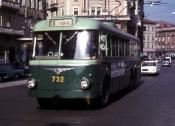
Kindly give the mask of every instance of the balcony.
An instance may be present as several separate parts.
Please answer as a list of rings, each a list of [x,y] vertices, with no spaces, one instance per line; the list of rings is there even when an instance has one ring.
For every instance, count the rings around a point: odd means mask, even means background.
[[[13,2],[10,2],[0,1],[1,3],[0,2],[0,7],[9,8],[9,9],[18,10],[20,9],[20,6],[21,4]]]
[[[0,27],[0,34],[7,34],[12,35],[23,36],[24,35],[24,31],[22,30],[17,30],[9,28]]]

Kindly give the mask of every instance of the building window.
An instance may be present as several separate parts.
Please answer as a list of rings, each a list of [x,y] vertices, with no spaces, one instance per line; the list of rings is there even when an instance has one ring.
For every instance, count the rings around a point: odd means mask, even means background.
[[[43,9],[42,6],[43,8],[42,4],[42,0],[40,0],[39,3],[39,10],[42,10]]]
[[[64,9],[62,9],[61,12],[61,16],[64,16]]]
[[[20,18],[20,29],[24,29],[25,27],[25,19],[22,15]]]
[[[101,13],[101,7],[97,7],[97,15],[100,15]]]
[[[35,8],[38,9],[38,0],[35,0]]]
[[[92,7],[91,10],[91,15],[95,15],[95,7]]]
[[[25,6],[26,0],[22,0],[22,6]]]
[[[36,0],[31,0],[31,8],[35,8],[35,2],[34,1]]]
[[[73,9],[74,15],[79,15],[79,13],[78,8],[73,8],[74,10]]]
[[[147,31],[149,31],[149,26],[147,26]]]
[[[17,3],[20,4],[21,2],[21,0],[17,0]]]

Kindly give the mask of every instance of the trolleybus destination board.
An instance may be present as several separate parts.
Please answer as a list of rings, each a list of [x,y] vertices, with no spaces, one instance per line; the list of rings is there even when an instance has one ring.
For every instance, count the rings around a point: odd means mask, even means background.
[[[50,19],[49,24],[50,27],[56,27],[67,26],[71,26],[72,24],[72,19]]]

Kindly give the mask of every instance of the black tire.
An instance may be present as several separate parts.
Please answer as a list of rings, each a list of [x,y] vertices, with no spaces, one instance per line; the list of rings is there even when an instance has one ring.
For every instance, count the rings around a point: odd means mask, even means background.
[[[14,76],[15,81],[16,80],[20,78],[18,77],[20,77],[18,73],[17,72]]]
[[[130,75],[130,83],[129,81],[130,85],[129,83],[129,89],[128,87],[129,91],[134,89],[135,83],[135,79],[133,79]]]
[[[131,69],[130,79],[129,90],[133,90],[134,89],[136,84],[137,79],[136,75],[137,77],[137,73],[136,69]]]
[[[110,96],[109,91],[109,83],[108,79],[104,79],[102,86],[102,91],[100,92],[102,92],[100,97],[97,99],[97,104],[99,107],[103,107],[107,105],[109,100],[109,94]]]

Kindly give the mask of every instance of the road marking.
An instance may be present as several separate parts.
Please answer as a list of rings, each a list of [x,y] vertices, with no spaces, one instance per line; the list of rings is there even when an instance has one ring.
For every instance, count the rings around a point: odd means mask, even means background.
[[[28,80],[22,80],[18,81],[15,81],[2,83],[1,81],[0,86],[0,88],[4,88],[11,87],[15,86],[26,85],[27,81]]]

